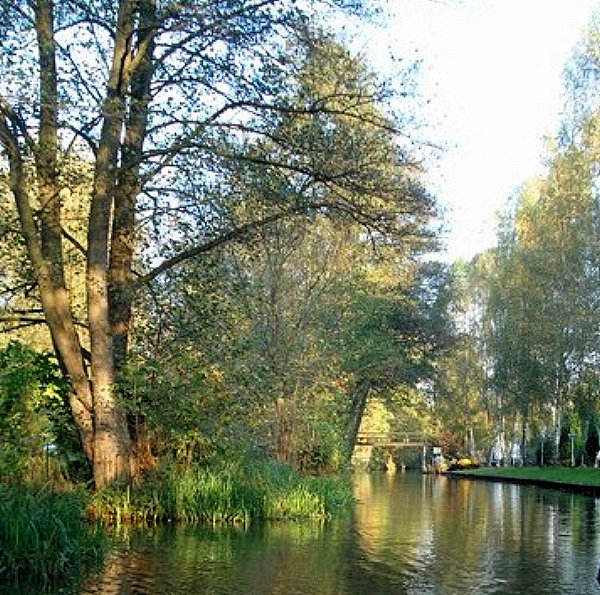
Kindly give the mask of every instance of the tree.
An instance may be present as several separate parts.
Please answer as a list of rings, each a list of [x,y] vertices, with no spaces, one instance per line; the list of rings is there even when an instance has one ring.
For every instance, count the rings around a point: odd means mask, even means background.
[[[415,287],[416,262],[400,260],[398,250],[383,246],[375,252],[356,226],[348,228],[319,215],[308,228],[297,221],[280,222],[247,245],[234,244],[212,254],[212,264],[191,262],[168,274],[170,291],[160,296],[161,305],[151,317],[153,321],[144,351],[159,361],[156,385],[145,406],[155,435],[169,435],[171,444],[184,432],[194,432],[200,439],[197,457],[218,445],[260,450],[281,461],[297,464],[300,452],[306,464],[317,451],[321,462],[333,464],[352,452],[356,424],[360,424],[365,395],[359,387],[390,399],[398,386],[410,386],[426,375],[434,336],[419,289]],[[209,383],[219,377],[217,400]]]
[[[324,216],[317,216],[309,227],[297,220],[282,221],[255,237],[251,244],[232,244],[212,253],[210,263],[193,261],[168,273],[169,292],[160,296],[161,306],[153,308],[142,351],[151,355],[160,371],[155,383],[170,387],[169,394],[159,388],[152,391],[146,407],[150,414],[153,433],[175,435],[187,431],[201,436],[204,454],[216,448],[254,449],[283,462],[297,463],[298,453],[316,447],[336,451],[334,436],[341,402],[339,355],[335,348],[335,337],[346,316],[348,294],[360,273],[356,252],[363,250],[358,241],[358,229],[334,224]],[[217,390],[211,390],[210,383],[219,378]],[[177,422],[172,424],[168,413],[172,411]],[[186,408],[196,413],[186,416]]]
[[[414,401],[414,395],[410,389],[420,384],[431,384],[435,377],[435,362],[453,342],[451,323],[447,314],[447,270],[439,264],[408,258],[402,261],[393,257],[372,263],[366,284],[359,288],[354,298],[350,318],[342,336],[343,368],[350,381],[346,411],[346,457],[350,458],[369,397],[376,397],[397,409],[399,401],[410,406]]]
[[[596,425],[598,364],[599,278],[600,253],[597,240],[600,222],[600,203],[598,199],[599,115],[598,93],[600,81],[599,22],[595,16],[586,37],[577,49],[566,70],[567,103],[560,132],[549,145],[545,174],[524,184],[511,199],[500,221],[497,246],[479,255],[469,265],[465,292],[468,314],[459,350],[440,362],[445,399],[453,406],[455,396],[475,395],[477,385],[482,399],[479,407],[484,409],[499,438],[503,439],[506,430],[521,435],[523,442],[549,430],[558,453],[562,437],[575,432],[579,444],[596,441],[596,434],[587,432]],[[467,369],[473,371],[480,366],[481,376],[458,371],[468,359]],[[454,301],[453,314],[465,315]]]
[[[308,26],[308,12],[284,0],[158,3],[154,0],[90,1],[14,0],[1,7],[2,83],[0,94],[0,141],[6,159],[5,166],[41,307],[56,354],[71,386],[70,406],[98,487],[140,473],[123,403],[117,396],[116,381],[127,360],[134,302],[142,286],[179,264],[282,219],[317,211],[343,216],[397,237],[412,233],[431,212],[431,202],[411,177],[389,168],[390,160],[407,168],[412,164],[395,139],[398,130],[395,121],[372,110],[371,105],[385,99],[386,93],[348,53]],[[64,164],[74,158],[90,165],[89,211],[84,220],[85,242],[79,243],[65,228],[64,190],[70,187]],[[291,194],[259,192],[254,212],[248,212],[246,198],[236,195],[235,173],[245,176],[267,170],[296,190]],[[77,320],[65,256],[66,243],[82,251],[85,265],[85,320]],[[329,58],[329,70],[314,66],[316,55]],[[320,75],[328,84],[310,87],[303,83]],[[330,4],[346,8],[360,3],[338,0]],[[382,167],[379,157],[382,149],[388,154]]]
[[[502,429],[505,416],[521,418],[523,437],[533,421],[538,431],[551,427],[558,449],[564,415],[571,406],[572,391],[582,370],[595,349],[594,320],[597,315],[596,301],[598,260],[597,249],[588,242],[597,224],[597,204],[593,196],[590,160],[583,150],[570,146],[554,155],[546,178],[533,181],[522,188],[513,211],[505,220],[499,238],[499,245],[494,251],[486,283],[488,288],[484,310],[487,351],[491,357],[492,383],[498,398]]]

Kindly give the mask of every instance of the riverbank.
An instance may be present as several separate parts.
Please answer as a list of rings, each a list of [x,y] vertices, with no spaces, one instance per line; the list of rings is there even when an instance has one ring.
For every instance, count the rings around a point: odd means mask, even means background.
[[[94,492],[73,486],[63,486],[59,489],[47,484],[5,485],[0,482],[0,584],[20,584],[24,580],[43,586],[59,584],[83,574],[86,570],[100,563],[111,546],[103,527],[124,525],[149,526],[161,524],[199,524],[246,525],[258,521],[274,521],[323,520],[348,509],[353,496],[349,477],[342,475],[320,476],[305,475],[291,467],[266,460],[241,459],[207,466],[193,464],[185,466],[162,465],[134,486],[117,486]]]
[[[520,483],[572,491],[593,496],[600,496],[600,469],[596,468],[576,467],[481,467],[479,468],[451,471],[446,474],[451,477]]]
[[[92,494],[87,505],[87,519],[110,525],[171,522],[196,523],[248,523],[258,521],[272,521],[328,518],[347,508],[353,497],[349,479],[340,475],[320,476],[306,475],[289,466],[266,460],[248,459],[204,466],[199,465],[177,466],[164,465],[147,475],[144,481],[134,487],[109,488]]]

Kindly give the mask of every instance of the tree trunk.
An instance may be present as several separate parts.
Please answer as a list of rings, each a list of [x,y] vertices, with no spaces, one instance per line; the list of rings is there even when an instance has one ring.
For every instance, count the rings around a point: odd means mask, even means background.
[[[108,219],[104,209],[108,206],[101,201],[92,210],[93,214],[90,218],[90,232],[88,236],[88,268],[87,277],[88,311],[91,353],[91,374],[95,421],[93,470],[96,486],[101,488],[117,480],[126,480],[130,478],[130,445],[124,409],[117,401],[115,393],[113,349],[108,310],[107,267],[107,236],[104,224]]]
[[[101,377],[103,370],[98,370],[99,365],[95,370],[93,387],[95,422],[94,445],[94,460],[93,465],[95,485],[98,489],[120,480],[128,481],[131,477],[130,460],[130,443],[126,421],[125,410],[117,401],[114,394],[114,384],[111,377]],[[108,371],[113,367],[111,362],[103,369]]]
[[[121,154],[121,164],[114,194],[114,217],[112,223],[109,275],[109,298],[111,330],[114,342],[115,370],[119,372],[126,360],[133,299],[132,272],[135,244],[135,218],[136,198],[140,191],[140,164],[142,160],[143,143],[146,136],[151,83],[154,70],[152,60],[154,49],[153,37],[156,25],[156,0],[146,0],[140,4],[140,25],[141,37],[139,43],[146,48],[137,68],[132,74],[129,108],[125,118],[125,130]]]
[[[134,413],[129,416],[129,425],[132,430],[131,436],[132,440],[131,473],[134,479],[138,477],[145,471],[156,467],[157,460],[152,451],[151,446],[151,441],[148,432],[146,419],[144,415]]]
[[[345,458],[346,462],[350,462],[355,445],[358,433],[367,403],[368,397],[370,390],[370,384],[366,381],[359,381],[351,394],[351,402],[345,437]]]
[[[147,49],[138,67],[132,74],[129,108],[125,118],[125,130],[120,160],[121,166],[114,193],[114,214],[112,225],[109,270],[109,292],[108,297],[111,331],[113,339],[113,353],[114,371],[117,381],[126,363],[134,297],[133,276],[132,272],[135,247],[136,222],[135,218],[136,198],[140,190],[140,166],[144,140],[146,135],[151,82],[153,73],[152,57],[154,50],[153,36],[156,24],[156,0],[146,0],[140,4],[140,41]],[[152,454],[144,417],[138,411],[130,411],[129,416],[129,426],[133,429],[130,467],[133,477],[156,464]]]
[[[46,321],[61,364],[67,372],[72,391],[70,395],[70,404],[75,422],[79,430],[84,450],[90,461],[93,461],[93,405],[89,382],[83,359],[79,337],[75,329],[69,306],[68,296],[64,284],[56,283],[56,263],[49,263],[44,254],[29,200],[28,185],[16,130],[10,127],[10,110],[6,109],[3,114],[4,118],[0,124],[0,132],[2,142],[8,153],[10,173],[10,187],[15,199],[22,232],[37,282]]]
[[[284,398],[277,398],[275,405],[275,414],[276,418],[275,435],[275,457],[278,462],[285,463],[291,463],[293,458],[291,449],[292,437],[292,423],[289,412],[289,408]]]
[[[88,226],[87,279],[87,303],[90,338],[92,389],[94,402],[95,428],[94,477],[98,488],[119,480],[128,480],[131,476],[131,441],[128,433],[125,411],[116,398],[113,341],[108,289],[109,279],[109,246],[117,177],[119,150],[126,112],[125,96],[131,79],[132,59],[130,44],[133,28],[135,2],[123,0],[119,7],[113,58],[103,110],[104,118],[97,152]]]

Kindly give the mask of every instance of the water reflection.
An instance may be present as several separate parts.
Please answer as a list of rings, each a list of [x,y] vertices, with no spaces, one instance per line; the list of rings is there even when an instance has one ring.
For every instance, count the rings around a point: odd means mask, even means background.
[[[595,580],[599,550],[598,525],[598,500],[561,492],[507,484],[451,480],[433,476],[408,476],[400,481],[393,492],[377,488],[377,478],[365,478],[359,489],[364,504],[357,514],[357,542],[363,550],[357,555],[366,562],[370,575],[380,576],[382,564],[394,568],[394,583],[388,592],[409,593],[537,593],[600,593]]]
[[[337,533],[343,528],[340,523],[317,524],[293,523],[249,528],[163,528],[154,530],[151,535],[134,533],[129,536],[127,549],[113,554],[117,560],[126,560],[126,566],[108,565],[108,571],[88,579],[80,593],[86,594],[169,593],[253,594],[266,593],[278,594],[311,593],[336,594],[345,592],[338,579],[342,574],[339,570],[340,560],[338,549],[329,544],[342,541]]]
[[[270,524],[248,528],[159,528],[146,533],[130,532],[122,548],[113,554],[100,574],[88,578],[78,592],[84,594],[263,594],[267,595],[444,594],[571,594],[600,593],[595,577],[600,554],[600,507],[597,499],[560,492],[506,484],[450,480],[444,477],[407,474],[394,477],[365,475],[356,479],[356,493],[358,501],[351,517],[326,524],[305,523]]]

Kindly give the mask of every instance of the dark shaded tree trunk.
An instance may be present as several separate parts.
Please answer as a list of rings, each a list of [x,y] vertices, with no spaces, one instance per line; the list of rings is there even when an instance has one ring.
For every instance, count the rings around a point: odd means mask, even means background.
[[[275,458],[278,462],[285,463],[290,463],[294,462],[294,454],[292,451],[293,426],[288,404],[284,398],[278,398],[275,404]]]
[[[345,456],[346,462],[350,461],[356,442],[357,437],[366,406],[370,390],[370,384],[364,380],[359,380],[350,394],[350,405],[345,435]]]

